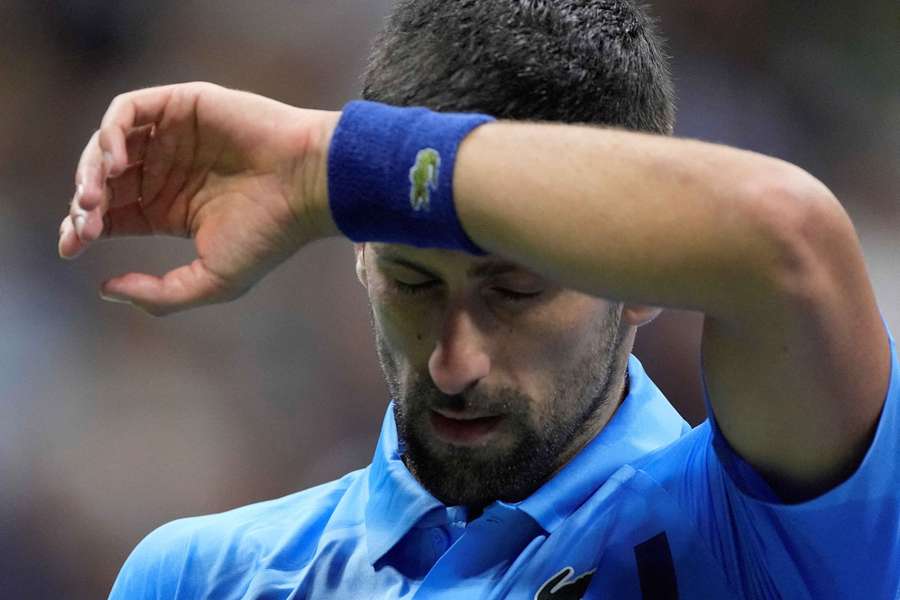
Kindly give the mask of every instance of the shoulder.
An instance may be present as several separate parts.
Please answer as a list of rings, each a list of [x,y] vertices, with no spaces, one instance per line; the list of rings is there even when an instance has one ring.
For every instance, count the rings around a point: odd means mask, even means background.
[[[713,435],[711,429],[710,422],[707,420],[673,442],[646,455],[630,464],[637,471],[644,472],[665,487],[669,487],[676,481],[684,478],[704,467],[710,457],[709,452],[712,448]]]
[[[900,369],[895,349],[891,340],[892,367],[889,385],[872,439],[858,467],[845,479],[813,499],[790,503],[781,501],[760,473],[752,468],[717,430],[715,422],[709,420],[675,442],[632,463],[634,474],[627,483],[642,498],[653,492],[657,499],[672,506],[673,521],[683,522],[702,547],[712,555],[731,585],[752,597],[854,597],[893,597],[900,582],[900,540],[895,533],[900,530]],[[808,573],[829,573],[829,577],[808,578]]]
[[[236,591],[246,587],[256,568],[269,557],[289,551],[300,562],[314,553],[317,541],[325,529],[332,526],[347,527],[362,519],[366,492],[364,469],[349,474],[338,480],[277,499],[253,504],[221,513],[175,520],[158,528],[145,537],[134,549],[121,569],[110,595],[111,599],[208,597],[219,583],[227,583],[228,589]]]

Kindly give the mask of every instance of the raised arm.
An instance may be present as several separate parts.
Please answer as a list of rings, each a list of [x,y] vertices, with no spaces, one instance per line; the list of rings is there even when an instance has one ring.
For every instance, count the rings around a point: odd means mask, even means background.
[[[768,157],[711,144],[597,128],[497,122],[477,128],[460,146],[453,175],[456,209],[465,232],[479,247],[514,260],[573,288],[612,299],[700,310],[706,314],[703,341],[705,376],[716,419],[729,442],[787,498],[809,497],[848,476],[866,449],[883,403],[889,372],[888,344],[854,231],[840,205],[820,182],[796,167]],[[311,239],[337,234],[329,205],[326,156],[339,114],[299,109],[204,83],[138,91],[116,99],[86,148],[76,176],[79,191],[61,228],[60,253],[70,258],[98,237],[159,233],[195,237],[199,259],[162,277],[133,273],[104,283],[104,294],[159,314],[237,297],[263,275]]]
[[[763,155],[709,143],[593,127],[502,122],[479,127],[461,143],[453,179],[455,208],[466,233],[479,247],[518,262],[562,284],[595,295],[628,302],[699,310],[705,314],[702,346],[705,381],[717,423],[732,447],[765,476],[782,499],[797,500],[817,495],[850,475],[868,448],[886,393],[890,369],[888,341],[853,226],[837,200],[821,182],[794,165]],[[315,213],[329,215],[325,200]]]
[[[822,492],[850,475],[867,449],[884,400],[889,376],[889,347],[853,226],[837,200],[822,183],[796,166],[758,154],[701,142],[611,130],[561,126],[499,123],[478,128],[461,146],[455,178],[456,207],[467,233],[482,247],[532,267],[569,286],[607,298],[699,310],[705,314],[702,345],[705,380],[717,422],[731,445],[764,475],[784,499],[800,499]]]

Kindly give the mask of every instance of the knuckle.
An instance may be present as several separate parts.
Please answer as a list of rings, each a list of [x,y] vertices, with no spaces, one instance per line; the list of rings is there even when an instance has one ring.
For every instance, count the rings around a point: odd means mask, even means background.
[[[115,107],[116,108],[125,103],[129,98],[132,92],[124,92],[118,94],[111,99],[110,107],[111,109]]]
[[[118,113],[123,103],[123,94],[119,94],[112,99],[101,121],[101,131],[107,123],[109,121]]]
[[[218,88],[219,86],[213,83],[205,81],[194,81],[187,85],[195,91],[200,92],[212,90]]]

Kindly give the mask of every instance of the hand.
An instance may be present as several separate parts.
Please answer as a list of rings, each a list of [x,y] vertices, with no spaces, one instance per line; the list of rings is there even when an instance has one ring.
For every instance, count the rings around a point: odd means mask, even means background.
[[[140,235],[168,235],[194,238],[198,259],[161,277],[132,272],[103,283],[100,295],[106,299],[130,303],[157,316],[205,304],[234,300],[309,241],[336,233],[327,204],[326,164],[328,143],[340,113],[299,109],[248,93],[230,90],[209,83],[189,83],[141,90],[118,96],[110,105],[101,124],[84,149],[76,173],[76,193],[60,229],[59,252],[63,258],[74,258],[96,239]]]

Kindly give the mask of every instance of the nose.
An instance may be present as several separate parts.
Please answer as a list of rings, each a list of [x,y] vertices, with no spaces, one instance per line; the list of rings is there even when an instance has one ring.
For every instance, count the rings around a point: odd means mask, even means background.
[[[457,308],[447,315],[435,347],[428,361],[429,372],[434,383],[444,394],[453,395],[461,393],[489,374],[491,366],[490,358],[485,349],[485,337],[468,311]]]

